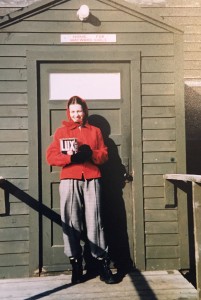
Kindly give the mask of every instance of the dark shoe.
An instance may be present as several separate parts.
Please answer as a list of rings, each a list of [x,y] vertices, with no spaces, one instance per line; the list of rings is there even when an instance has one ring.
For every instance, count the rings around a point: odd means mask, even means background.
[[[85,265],[84,270],[86,270],[86,272],[84,276],[85,277],[85,281],[89,280],[98,276],[99,274],[99,261],[93,257],[92,256],[90,260],[88,259]]]
[[[82,266],[82,258],[72,258],[71,257],[70,262],[72,266],[72,273],[71,282],[74,286],[74,284],[78,284],[82,282],[83,269]]]
[[[94,269],[93,270],[87,269],[85,274],[83,276],[83,280],[84,282],[92,279],[98,276],[99,275],[99,271]]]
[[[113,284],[117,283],[117,282],[109,267],[109,263],[107,258],[102,258],[104,259],[99,260],[99,268],[100,276],[100,280],[105,282],[107,284]]]

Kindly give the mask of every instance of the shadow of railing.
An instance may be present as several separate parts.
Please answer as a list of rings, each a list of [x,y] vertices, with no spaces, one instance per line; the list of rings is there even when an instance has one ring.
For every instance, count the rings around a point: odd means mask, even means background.
[[[159,299],[155,293],[153,289],[149,284],[149,283],[144,276],[143,273],[137,270],[136,269],[134,276],[129,274],[130,279],[132,283],[135,288],[138,295],[138,299],[143,300],[147,299],[154,300],[159,300]]]
[[[59,286],[50,290],[45,291],[30,297],[23,299],[24,300],[36,300],[41,299],[45,297],[51,296],[51,295],[60,291],[64,289],[66,289],[72,286],[72,284],[65,284],[61,286]]]
[[[1,216],[5,216],[9,215],[10,211],[9,200],[9,195],[11,194],[37,212],[48,218],[55,223],[61,226],[62,225],[60,216],[59,214],[55,212],[47,206],[38,201],[27,193],[20,189],[16,186],[7,180],[1,177],[0,182],[0,187],[4,192],[4,196],[1,196],[1,200],[0,209],[1,207],[0,214]]]

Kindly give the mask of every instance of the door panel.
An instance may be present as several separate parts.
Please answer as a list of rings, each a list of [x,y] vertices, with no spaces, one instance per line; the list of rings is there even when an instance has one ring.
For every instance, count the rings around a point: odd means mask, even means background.
[[[106,233],[111,251],[111,255],[114,261],[118,261],[120,257],[133,255],[133,203],[131,187],[131,183],[125,183],[124,176],[125,172],[131,171],[131,125],[130,114],[131,110],[130,105],[130,73],[129,63],[80,62],[75,64],[70,63],[56,64],[45,64],[41,65],[40,74],[41,98],[41,152],[42,174],[42,203],[53,211],[59,214],[59,195],[58,191],[59,181],[59,174],[60,168],[48,166],[45,159],[45,154],[47,147],[52,140],[52,136],[57,127],[61,125],[61,121],[66,119],[66,99],[54,100],[49,100],[49,78],[51,73],[74,73],[87,72],[94,73],[103,72],[107,73],[120,72],[121,84],[121,99],[99,99],[87,100],[90,115],[89,120],[91,124],[100,127],[109,150],[110,158],[107,164],[102,166],[103,182],[103,214]],[[46,271],[62,271],[67,269],[68,265],[68,260],[63,252],[62,228],[46,217],[43,217],[42,235],[43,263],[43,269]]]

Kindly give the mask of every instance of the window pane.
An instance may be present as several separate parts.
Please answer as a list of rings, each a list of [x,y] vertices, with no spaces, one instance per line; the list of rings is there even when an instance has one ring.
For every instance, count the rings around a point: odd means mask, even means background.
[[[50,74],[49,87],[49,94],[50,92],[49,99],[52,100],[58,100],[69,99],[71,96],[76,95],[81,97],[85,99],[120,99],[121,97],[120,77],[120,73],[54,73]]]

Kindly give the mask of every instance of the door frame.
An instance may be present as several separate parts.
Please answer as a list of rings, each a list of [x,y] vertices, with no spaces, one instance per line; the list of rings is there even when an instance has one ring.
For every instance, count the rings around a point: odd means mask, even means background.
[[[133,216],[134,251],[133,255],[135,259],[135,264],[138,269],[145,270],[145,264],[144,218],[143,197],[142,154],[142,132],[141,99],[141,84],[140,80],[141,76],[140,56],[140,52],[120,51],[117,46],[116,52],[108,50],[106,51],[79,51],[79,49],[74,51],[27,51],[27,84],[28,106],[28,120],[29,142],[29,194],[37,201],[40,208],[41,198],[41,178],[39,170],[39,161],[40,146],[39,142],[40,114],[40,65],[45,63],[66,62],[71,62],[75,61],[81,63],[86,61],[90,62],[94,61],[101,62],[129,62],[130,66],[131,90],[131,143],[132,147],[131,151],[132,171],[137,170],[132,184]],[[29,267],[30,277],[39,272],[41,255],[40,242],[39,244],[40,236],[39,228],[40,222],[40,212],[30,209],[30,250]]]

